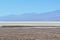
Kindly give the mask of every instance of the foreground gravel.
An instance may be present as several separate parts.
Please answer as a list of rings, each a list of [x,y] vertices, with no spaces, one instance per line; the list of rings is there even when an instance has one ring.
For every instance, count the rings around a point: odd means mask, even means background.
[[[60,28],[0,28],[0,40],[60,40]]]

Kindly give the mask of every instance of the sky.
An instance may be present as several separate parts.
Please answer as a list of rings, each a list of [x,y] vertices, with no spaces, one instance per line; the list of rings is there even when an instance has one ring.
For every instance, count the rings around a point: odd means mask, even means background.
[[[41,13],[48,12],[56,10],[60,10],[60,0],[0,0],[0,16],[4,16],[8,15],[12,14],[10,15],[16,14],[17,15],[25,13],[33,13],[31,12],[37,13]]]

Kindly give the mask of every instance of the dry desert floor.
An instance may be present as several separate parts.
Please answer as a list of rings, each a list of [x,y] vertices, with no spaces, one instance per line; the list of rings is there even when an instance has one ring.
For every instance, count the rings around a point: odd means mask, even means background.
[[[0,40],[60,40],[60,28],[25,28],[20,27],[16,28],[0,28]]]

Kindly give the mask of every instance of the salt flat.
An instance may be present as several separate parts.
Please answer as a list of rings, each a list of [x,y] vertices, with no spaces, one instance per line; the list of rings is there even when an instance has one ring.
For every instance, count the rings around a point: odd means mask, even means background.
[[[50,21],[45,22],[47,21],[1,21],[0,24],[0,26],[4,26],[5,25],[9,26],[10,25],[15,26],[13,25],[18,26],[60,26],[60,22],[58,22],[52,21],[54,22]]]

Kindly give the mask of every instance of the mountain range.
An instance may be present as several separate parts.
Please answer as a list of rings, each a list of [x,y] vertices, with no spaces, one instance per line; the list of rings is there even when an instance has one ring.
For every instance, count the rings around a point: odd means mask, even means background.
[[[56,10],[56,11],[49,12],[41,13],[26,13],[19,15],[11,15],[0,17],[0,21],[60,21],[60,10]]]

